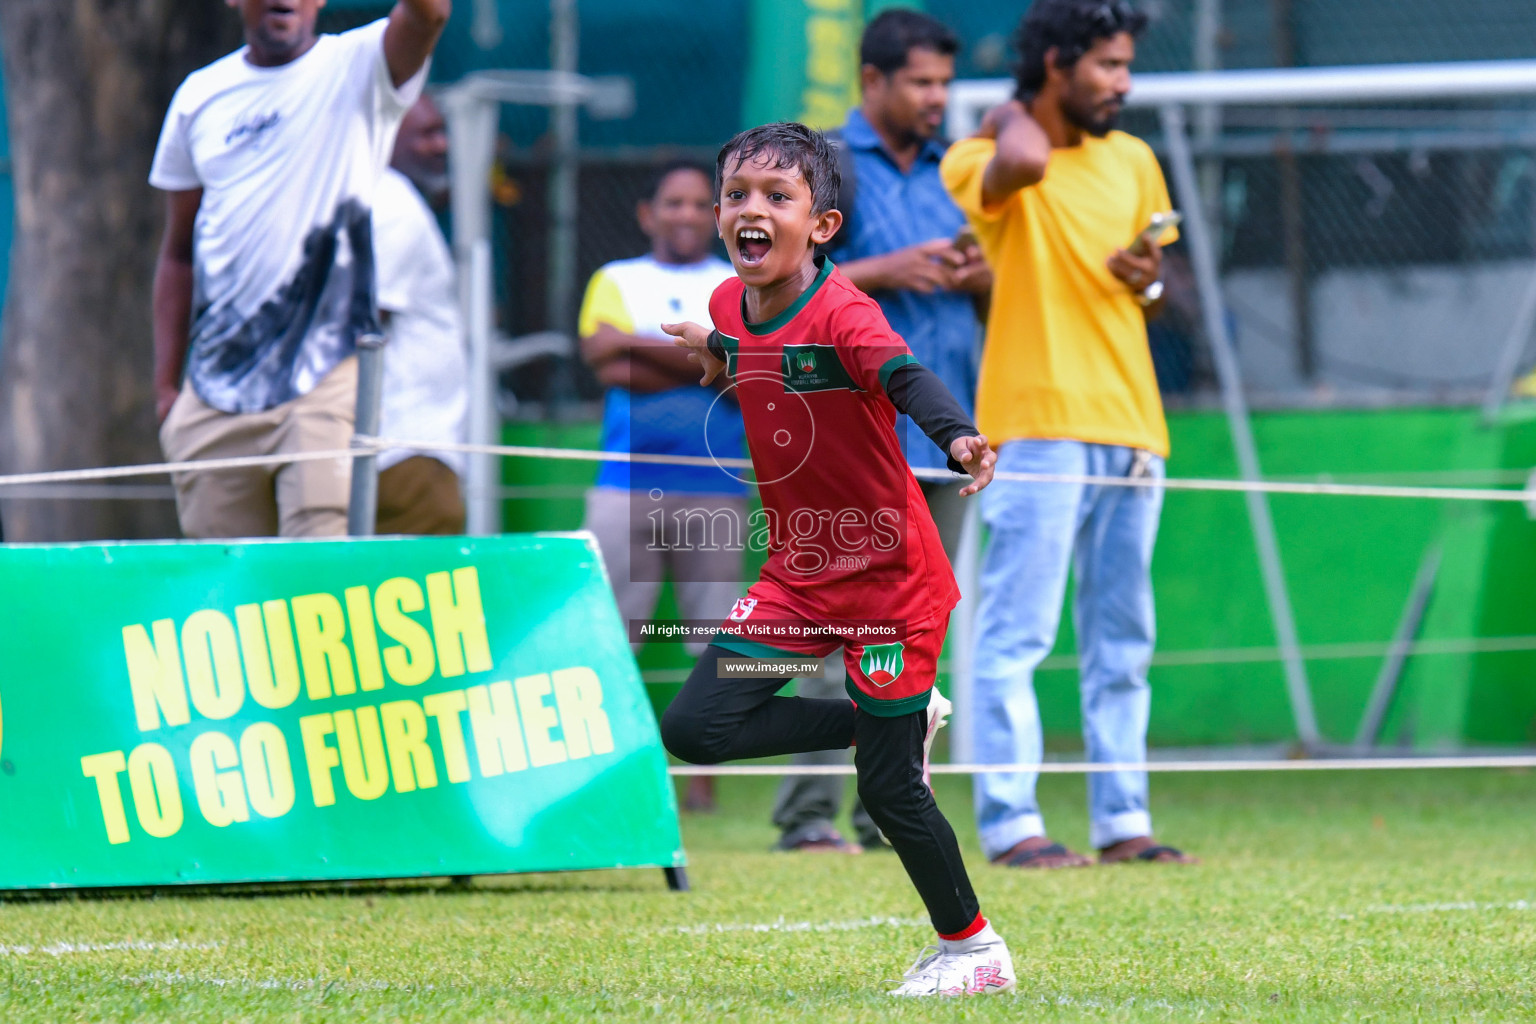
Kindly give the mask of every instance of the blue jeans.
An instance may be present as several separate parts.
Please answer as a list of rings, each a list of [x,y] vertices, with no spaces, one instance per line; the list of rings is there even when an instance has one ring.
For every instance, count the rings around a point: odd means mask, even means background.
[[[983,764],[1038,763],[1044,750],[1033,677],[1036,668],[1054,646],[1070,569],[1077,583],[1074,617],[1080,661],[1080,693],[1086,755],[1093,762],[1144,762],[1150,698],[1147,675],[1154,644],[1155,623],[1150,567],[1162,500],[1162,490],[995,481],[981,495],[981,513],[991,535],[981,566],[974,684],[976,757]],[[976,813],[982,846],[989,859],[1045,831],[1036,796],[1037,772],[978,775],[975,780]],[[1134,449],[1073,441],[1025,439],[1005,443],[998,453],[997,471],[1126,477],[1137,454]],[[1145,772],[1089,774],[1090,841],[1096,849],[1152,832]],[[1163,460],[1153,457],[1147,471],[1161,478]]]

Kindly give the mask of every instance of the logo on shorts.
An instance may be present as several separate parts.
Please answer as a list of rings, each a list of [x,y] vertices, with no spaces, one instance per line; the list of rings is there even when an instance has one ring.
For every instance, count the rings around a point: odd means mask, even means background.
[[[808,350],[804,350],[797,354],[797,365],[800,371],[807,374],[813,372],[816,368],[817,364],[814,352]]]
[[[894,682],[904,671],[904,661],[903,657],[904,645],[901,641],[890,644],[874,645],[866,646],[860,660],[859,666],[864,675],[877,686],[884,687]]]
[[[740,622],[745,621],[754,610],[758,602],[756,598],[741,598],[736,601],[729,615],[731,621]]]

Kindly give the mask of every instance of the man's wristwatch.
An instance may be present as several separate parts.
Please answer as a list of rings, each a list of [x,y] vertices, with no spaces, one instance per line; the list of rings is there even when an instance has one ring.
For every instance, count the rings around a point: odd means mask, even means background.
[[[1149,307],[1157,302],[1162,298],[1164,291],[1164,282],[1160,279],[1155,279],[1146,288],[1136,294],[1137,301],[1143,307]]]

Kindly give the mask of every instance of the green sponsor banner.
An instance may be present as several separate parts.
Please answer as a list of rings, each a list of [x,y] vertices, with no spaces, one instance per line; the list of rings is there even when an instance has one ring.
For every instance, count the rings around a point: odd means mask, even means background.
[[[858,103],[858,50],[863,21],[863,0],[753,0],[749,18],[750,52],[744,99],[744,120],[747,126],[794,119],[821,129],[843,124],[849,109]]]
[[[1,547],[0,644],[0,889],[472,874],[684,864],[675,803],[655,722],[591,538],[554,534],[494,537]]]
[[[865,22],[889,6],[922,9],[923,4],[914,0],[752,0],[749,15],[750,54],[744,94],[743,119],[746,127],[784,120],[796,120],[822,130],[843,125],[849,110],[860,103],[859,71],[860,40]]]

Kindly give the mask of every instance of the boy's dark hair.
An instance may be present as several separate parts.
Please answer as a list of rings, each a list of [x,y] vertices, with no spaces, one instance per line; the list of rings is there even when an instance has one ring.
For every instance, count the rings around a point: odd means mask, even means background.
[[[1016,77],[1015,99],[1028,100],[1040,91],[1046,79],[1046,53],[1053,48],[1057,50],[1055,65],[1064,70],[1069,69],[1098,41],[1124,32],[1136,37],[1147,27],[1148,17],[1123,0],[1037,0],[1022,18],[1012,42],[1020,57],[1015,67]]]
[[[752,128],[739,133],[723,146],[717,157],[714,182],[715,201],[719,204],[724,179],[728,173],[728,163],[731,171],[766,154],[772,159],[771,167],[778,169],[798,168],[812,191],[814,215],[836,208],[841,181],[836,150],[823,133],[796,122],[780,122]]]
[[[701,160],[683,157],[670,159],[657,168],[648,181],[644,196],[645,200],[654,200],[666,180],[673,174],[680,171],[692,171],[701,175],[708,181],[713,181],[713,169]]]
[[[907,66],[911,49],[924,49],[946,56],[954,56],[961,46],[955,33],[942,23],[921,12],[900,8],[884,10],[867,24],[863,33],[860,46],[860,64],[872,66],[887,76]]]

